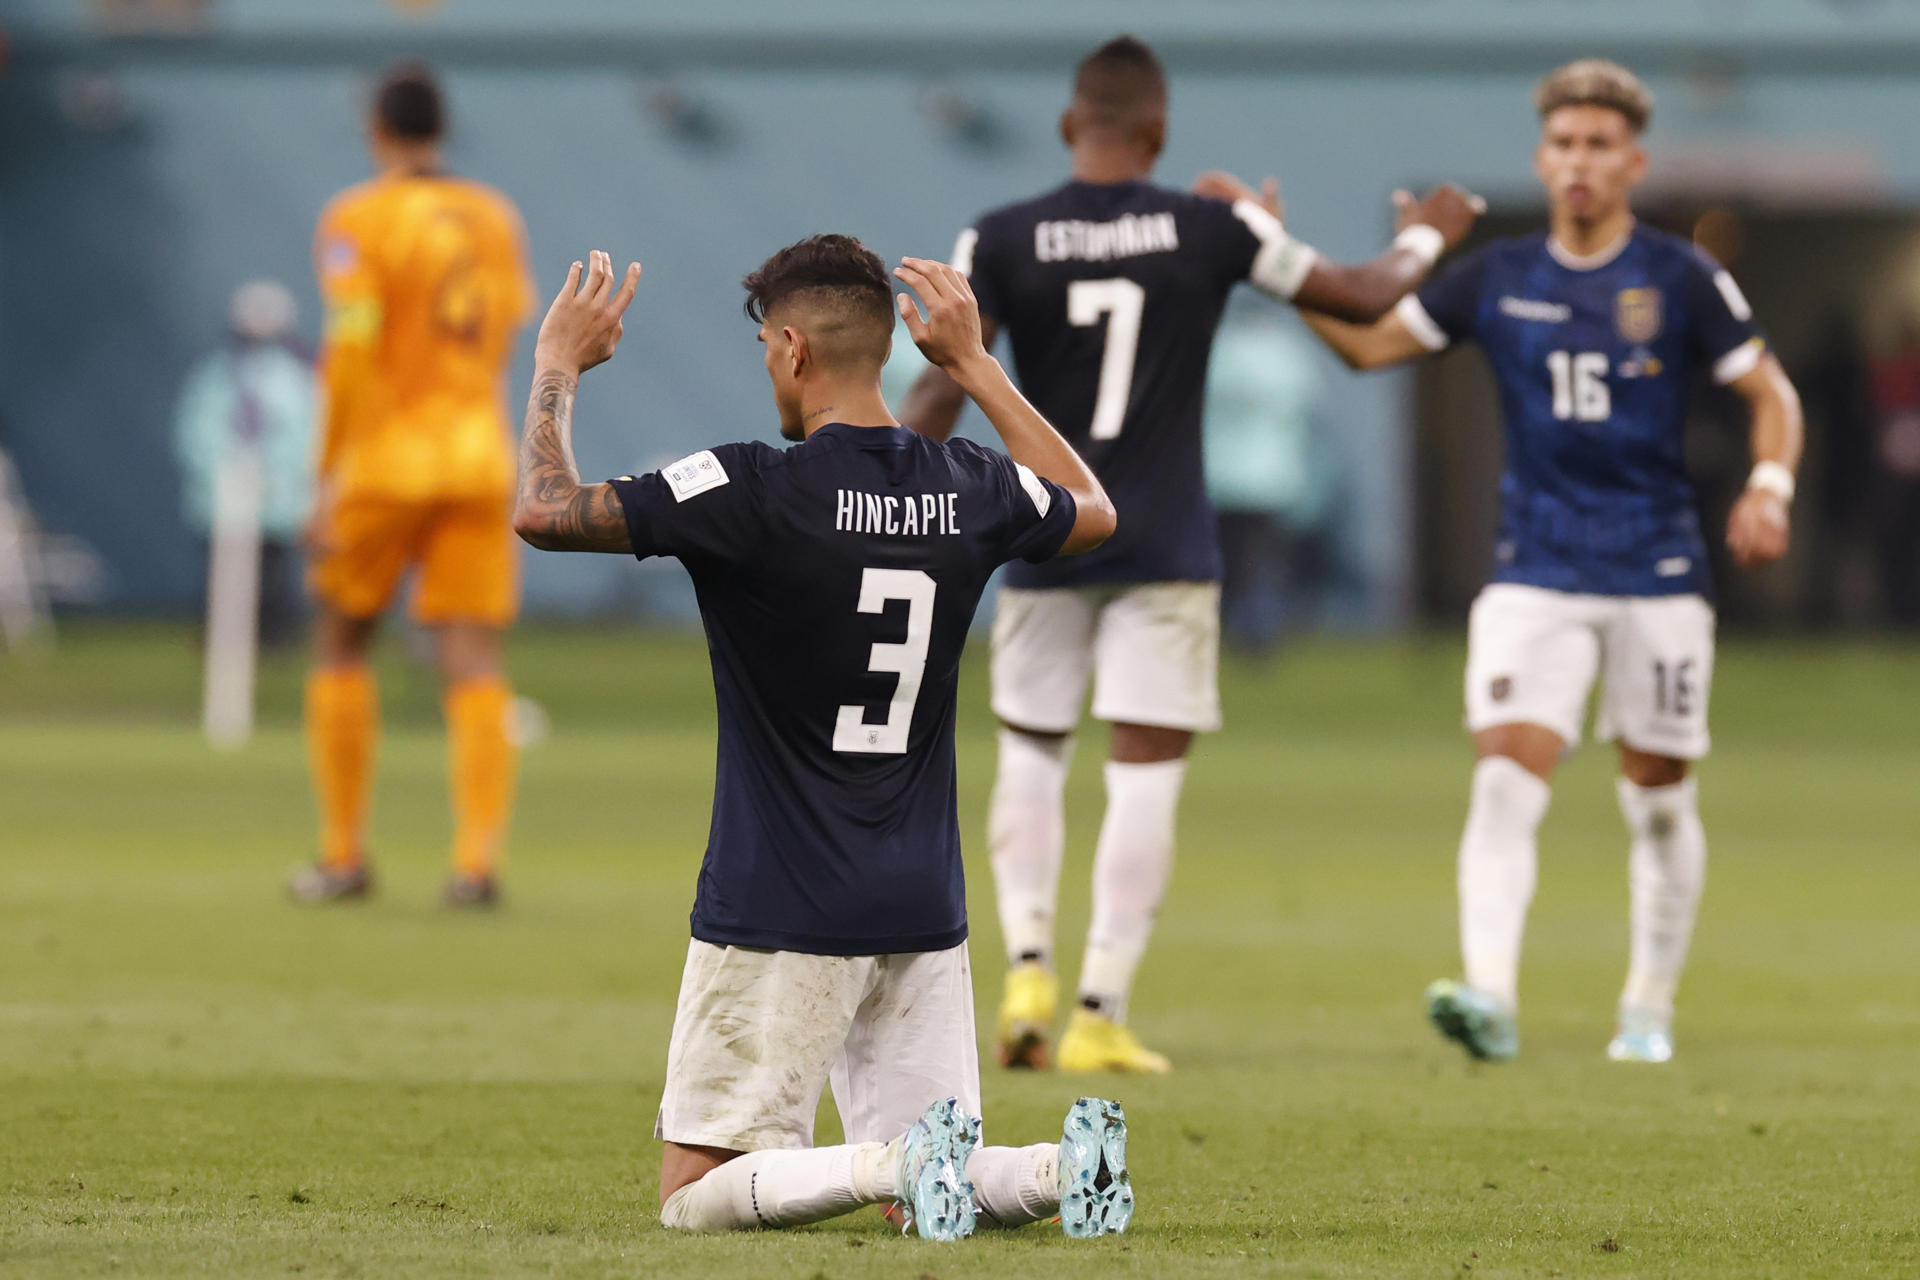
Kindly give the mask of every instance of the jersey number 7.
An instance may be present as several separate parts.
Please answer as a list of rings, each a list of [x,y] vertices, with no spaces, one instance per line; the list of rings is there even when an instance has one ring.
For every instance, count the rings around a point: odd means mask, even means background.
[[[1146,290],[1136,282],[1122,277],[1100,280],[1071,282],[1067,292],[1068,321],[1076,327],[1092,327],[1105,315],[1109,317],[1095,403],[1089,433],[1091,440],[1115,439],[1120,433],[1130,397]]]
[[[863,569],[857,613],[881,614],[890,600],[904,600],[909,604],[906,637],[902,643],[873,643],[867,670],[899,674],[885,723],[867,724],[864,707],[854,704],[839,705],[831,749],[838,753],[903,754],[907,751],[911,720],[922,683],[930,643],[936,583],[925,571],[872,568]]]

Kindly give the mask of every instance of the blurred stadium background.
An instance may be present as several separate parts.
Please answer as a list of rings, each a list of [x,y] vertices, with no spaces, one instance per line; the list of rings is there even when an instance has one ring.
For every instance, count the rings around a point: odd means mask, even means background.
[[[736,281],[772,248],[822,228],[856,233],[886,256],[943,255],[973,214],[1062,179],[1055,123],[1073,61],[1103,37],[1132,29],[1166,57],[1174,84],[1166,183],[1215,167],[1280,176],[1293,230],[1349,261],[1386,241],[1392,189],[1456,179],[1491,199],[1485,235],[1535,223],[1533,80],[1570,56],[1617,56],[1659,95],[1643,212],[1727,258],[1806,400],[1810,440],[1789,561],[1749,580],[1720,567],[1726,649],[1705,803],[1717,854],[1673,1074],[1624,1080],[1597,1060],[1624,951],[1624,848],[1596,752],[1560,786],[1529,954],[1530,1061],[1495,1081],[1427,1040],[1414,997],[1452,958],[1452,850],[1465,800],[1456,630],[1488,557],[1500,443],[1479,357],[1454,355],[1406,376],[1349,377],[1283,313],[1250,300],[1229,322],[1284,352],[1292,470],[1262,509],[1282,535],[1256,541],[1248,648],[1285,633],[1279,660],[1229,672],[1229,731],[1203,748],[1176,892],[1136,1002],[1184,1070],[1134,1092],[1155,1204],[1127,1270],[1165,1275],[1304,1265],[1315,1274],[1832,1274],[1918,1271],[1916,891],[1920,570],[1920,8],[1900,0],[1367,0],[1213,0],[1201,5],[554,0],[10,0],[0,11],[0,457],[59,641],[0,650],[0,1262],[12,1274],[587,1272],[897,1274],[918,1263],[855,1222],[784,1245],[733,1243],[678,1255],[651,1233],[651,1117],[710,777],[711,710],[689,593],[676,566],[533,555],[514,677],[553,723],[525,770],[505,915],[450,923],[427,913],[445,829],[434,678],[398,643],[382,660],[390,720],[376,819],[390,897],[348,920],[283,909],[276,878],[313,852],[298,735],[297,658],[263,670],[261,735],[242,757],[212,757],[194,735],[205,547],[183,509],[175,414],[194,364],[227,340],[229,295],[248,279],[282,280],[298,303],[295,347],[318,337],[309,237],[322,202],[367,172],[360,131],[371,73],[400,55],[435,62],[451,92],[454,167],[503,188],[525,212],[542,295],[589,246],[647,264],[625,351],[588,385],[579,448],[589,475],[647,469],[714,440],[772,436],[765,386]],[[1703,393],[1688,447],[1714,524],[1748,468],[1742,425]],[[991,754],[979,663],[963,686],[963,830],[977,836]],[[987,1102],[1011,1131],[1045,1124],[1056,1082],[993,1078]],[[1068,914],[1079,902],[1098,791],[1096,751],[1075,770]],[[1013,1274],[1036,1262],[1000,1240],[939,1274]],[[975,876],[983,984],[997,976],[984,874]],[[514,369],[515,414],[530,371],[531,329]],[[1093,1265],[1047,1247],[1046,1274]],[[1287,1189],[1278,1208],[1247,1188],[1264,1177]]]

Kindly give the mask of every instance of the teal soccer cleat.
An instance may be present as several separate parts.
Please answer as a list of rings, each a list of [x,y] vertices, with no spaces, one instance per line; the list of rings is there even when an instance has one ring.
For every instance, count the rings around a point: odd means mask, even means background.
[[[1615,1035],[1606,1048],[1609,1060],[1619,1062],[1666,1063],[1672,1058],[1674,1051],[1669,1019],[1648,1009],[1640,1008],[1625,1008],[1621,1010]]]
[[[980,1142],[980,1124],[952,1097],[933,1103],[907,1133],[902,1144],[898,1177],[902,1234],[914,1229],[924,1240],[951,1241],[971,1235],[976,1219],[972,1185],[966,1174],[967,1161]]]
[[[1509,1061],[1520,1052],[1516,1019],[1492,997],[1466,984],[1442,979],[1430,985],[1426,993],[1429,1018],[1443,1035],[1460,1043],[1474,1058],[1487,1061]]]
[[[1117,1102],[1084,1096],[1071,1107],[1064,1122],[1058,1165],[1061,1225],[1067,1237],[1083,1238],[1122,1233],[1127,1229],[1134,1209],[1134,1196],[1126,1163],[1127,1126],[1123,1109]]]

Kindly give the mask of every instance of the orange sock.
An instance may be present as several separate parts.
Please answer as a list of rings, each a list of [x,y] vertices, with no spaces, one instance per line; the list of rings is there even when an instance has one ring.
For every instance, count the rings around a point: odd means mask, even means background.
[[[321,822],[321,863],[331,870],[347,871],[361,864],[374,756],[380,727],[375,679],[369,667],[319,668],[310,673],[306,688],[305,718],[310,764]]]
[[[449,734],[451,795],[455,822],[453,860],[457,874],[475,878],[494,875],[502,852],[512,803],[518,752],[507,732],[513,691],[503,678],[495,676],[465,681],[449,688],[443,701]]]

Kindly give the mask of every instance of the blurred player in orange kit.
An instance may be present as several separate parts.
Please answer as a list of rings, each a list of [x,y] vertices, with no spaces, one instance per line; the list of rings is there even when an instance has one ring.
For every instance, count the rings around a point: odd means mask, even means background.
[[[320,495],[308,540],[318,612],[316,659],[306,693],[306,727],[321,823],[321,858],[295,875],[289,889],[307,903],[362,897],[371,890],[365,832],[379,715],[369,652],[378,622],[409,567],[417,571],[412,616],[434,632],[449,735],[454,834],[453,873],[443,899],[450,906],[492,904],[517,765],[507,726],[512,696],[502,668],[502,636],[518,604],[518,566],[509,517],[515,470],[502,398],[513,336],[531,313],[532,294],[520,215],[499,191],[446,173],[440,155],[446,115],[442,90],[428,67],[409,63],[386,72],[375,95],[367,139],[377,176],[338,195],[322,214],[315,240],[316,271],[328,315],[322,363],[325,415],[321,432]]]

